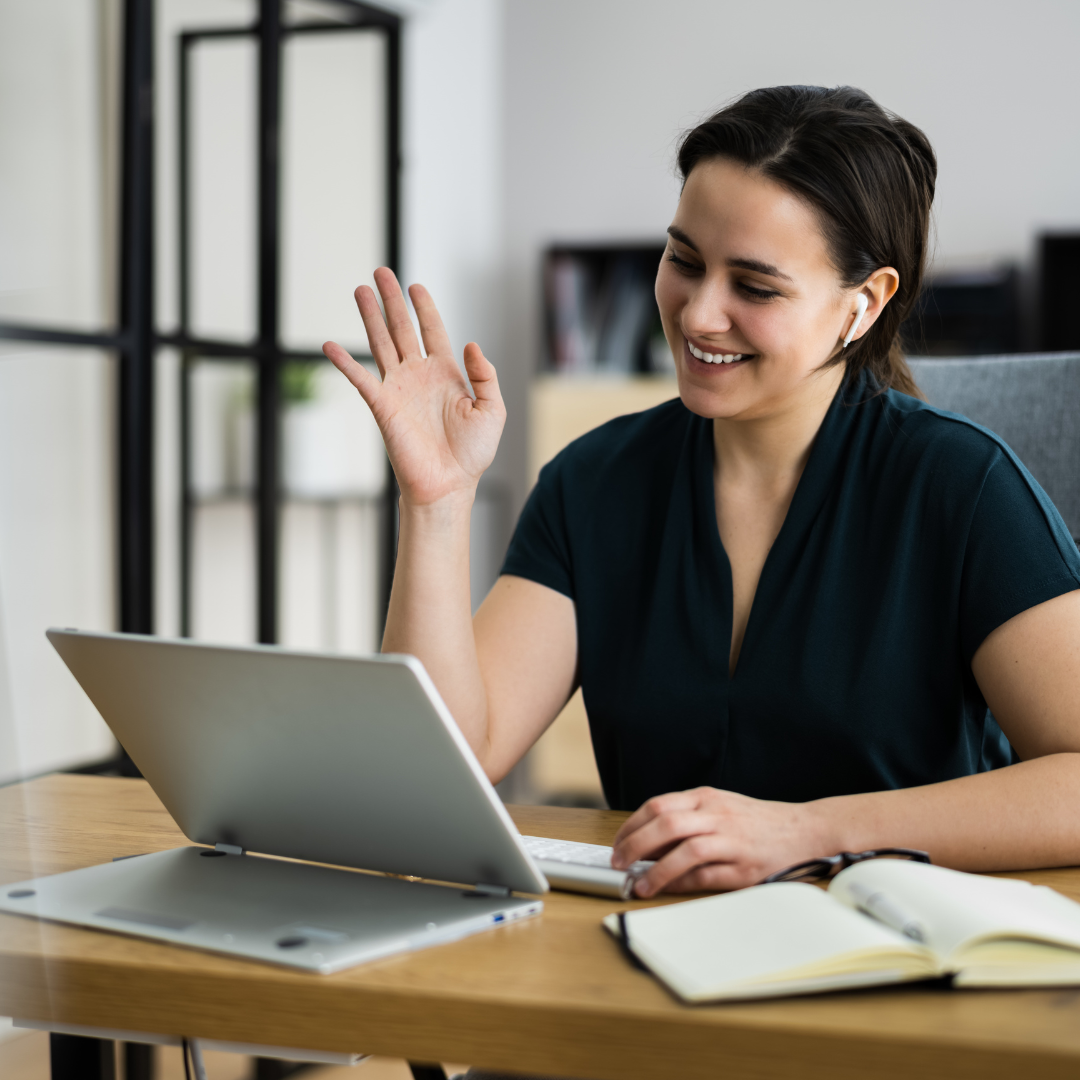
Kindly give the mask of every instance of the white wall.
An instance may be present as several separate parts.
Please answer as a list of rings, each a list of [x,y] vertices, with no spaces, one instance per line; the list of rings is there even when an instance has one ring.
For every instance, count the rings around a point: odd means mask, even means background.
[[[477,340],[497,365],[502,358],[502,95],[502,12],[499,0],[430,0],[428,4],[410,6],[404,48],[403,275],[407,282],[420,281],[431,290],[459,357],[467,340]]]
[[[511,352],[505,336],[504,224],[503,7],[501,0],[415,0],[399,7],[407,16],[403,61],[404,105],[402,277],[406,283],[421,281],[434,296],[460,361],[465,343],[475,339],[498,369],[504,389],[522,377],[516,349]],[[474,513],[471,569],[473,607],[478,606],[500,567],[511,524],[503,492],[517,483],[514,454],[501,451],[484,482]],[[514,445],[514,435],[507,434],[503,445]],[[521,413],[510,422],[520,424]]]
[[[909,0],[904,4],[854,5],[847,0],[778,0],[766,6],[702,0],[507,0],[505,16],[506,226],[510,288],[507,340],[514,344],[511,417],[523,415],[525,386],[538,356],[539,256],[550,241],[661,238],[675,206],[674,151],[679,133],[729,99],[757,86],[786,83],[855,84],[926,131],[938,152],[940,169],[936,214],[938,266],[1030,259],[1037,230],[1080,227],[1080,63],[1080,5],[1073,0]],[[510,431],[513,472],[524,477],[524,444],[518,431]]]

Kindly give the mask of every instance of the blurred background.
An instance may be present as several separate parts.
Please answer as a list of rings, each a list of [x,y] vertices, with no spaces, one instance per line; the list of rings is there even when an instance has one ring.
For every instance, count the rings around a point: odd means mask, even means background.
[[[776,83],[856,84],[927,132],[940,158],[934,263],[918,319],[906,328],[912,353],[952,356],[1080,348],[1080,66],[1080,6],[1070,0],[912,0],[899,7],[777,0],[769,8],[696,0],[396,0],[377,5],[331,0],[4,0],[0,5],[0,783],[58,770],[125,769],[111,736],[42,636],[50,624],[359,653],[378,648],[393,557],[394,494],[378,434],[362,402],[317,352],[330,336],[362,358],[368,350],[351,294],[384,261],[431,289],[458,350],[475,338],[498,367],[510,415],[498,458],[482,484],[473,520],[473,605],[493,583],[518,512],[541,465],[572,438],[611,416],[652,405],[676,393],[650,290],[678,189],[672,163],[679,133],[743,90]],[[579,697],[500,790],[511,800],[603,805]]]

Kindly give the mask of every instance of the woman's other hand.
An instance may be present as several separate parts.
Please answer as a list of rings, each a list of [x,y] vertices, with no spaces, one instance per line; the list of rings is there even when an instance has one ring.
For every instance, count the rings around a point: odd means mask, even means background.
[[[474,342],[465,346],[464,363],[469,380],[462,376],[440,316],[428,292],[417,284],[409,290],[418,318],[425,354],[421,352],[404,297],[394,273],[384,266],[373,275],[386,311],[385,319],[371,287],[361,286],[354,293],[382,381],[334,342],[324,343],[323,352],[359,391],[378,423],[405,503],[424,507],[461,493],[471,498],[478,480],[494,458],[506,416],[495,369]]]
[[[811,804],[766,801],[708,787],[700,788],[658,796],[647,801],[623,825],[616,836],[612,864],[622,869],[643,858],[658,861],[636,884],[636,895],[645,897],[664,892],[726,891],[750,886],[783,867],[833,852],[824,850],[823,831]]]

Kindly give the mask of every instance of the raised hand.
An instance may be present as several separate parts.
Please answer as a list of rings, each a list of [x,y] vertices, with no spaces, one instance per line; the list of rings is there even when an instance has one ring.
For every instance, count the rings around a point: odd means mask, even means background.
[[[402,291],[393,272],[381,267],[374,275],[386,312],[385,320],[372,288],[357,287],[355,297],[382,381],[334,342],[325,342],[323,352],[359,391],[379,426],[405,503],[420,506],[430,505],[448,497],[472,493],[480,477],[494,458],[506,416],[494,366],[484,356],[476,343],[466,345],[463,357],[468,380],[461,375],[440,316],[427,290],[413,284],[409,291],[418,317],[424,351],[417,340]]]

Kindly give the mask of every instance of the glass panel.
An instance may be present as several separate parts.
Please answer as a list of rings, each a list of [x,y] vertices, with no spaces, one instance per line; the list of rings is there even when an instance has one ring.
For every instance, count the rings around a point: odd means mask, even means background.
[[[244,341],[254,338],[257,327],[257,175],[257,45],[253,39],[203,39],[191,49],[190,94],[190,307],[192,333],[198,337]]]
[[[282,174],[282,340],[289,349],[316,350],[327,337],[367,353],[366,337],[351,294],[385,258],[386,199],[385,90],[386,43],[380,31],[366,30],[305,33],[287,38],[283,49]]]
[[[181,633],[180,603],[181,571],[181,513],[182,503],[181,480],[181,367],[179,354],[173,350],[161,350],[156,357],[155,380],[155,536],[155,569],[154,612],[155,633],[174,638]]]
[[[166,331],[173,331],[178,323],[178,185],[179,173],[178,150],[178,39],[182,32],[218,28],[249,28],[257,22],[258,6],[255,0],[155,0],[155,131],[156,245],[155,280],[158,326]],[[225,109],[236,111],[236,82],[255,78],[254,69],[249,73],[225,74],[229,96]],[[240,208],[253,215],[256,193],[254,186],[244,192]],[[253,149],[256,135],[253,125],[243,136]],[[256,93],[254,80],[241,87],[241,92]],[[253,331],[246,325],[238,336],[244,341]],[[218,148],[207,143],[208,133],[203,131],[203,150]],[[254,105],[251,104],[251,125],[255,123]],[[193,114],[190,120],[193,127],[198,118]],[[223,160],[222,168],[229,167],[229,160]],[[255,167],[253,156],[247,170]],[[248,305],[255,303],[252,292]]]
[[[104,241],[114,210],[113,192],[105,190],[104,118],[112,119],[115,102],[106,92],[103,74],[118,55],[115,26],[105,18],[105,6],[80,0],[42,0],[29,4],[5,3],[0,41],[0,252],[0,320],[45,323],[53,327],[98,330],[112,323],[112,248]]]
[[[281,639],[285,645],[341,652],[375,651],[378,647],[379,615],[379,573],[384,511],[381,502],[387,479],[387,462],[377,425],[351,385],[328,363],[288,364],[283,377],[283,486],[286,498],[282,514]]]
[[[191,634],[195,638],[234,643],[247,643],[255,641],[255,530],[252,498],[254,474],[254,413],[255,371],[252,362],[192,361],[189,377],[191,514]]]
[[[285,646],[341,653],[378,652],[379,553],[381,537],[382,507],[373,499],[350,498],[337,500],[291,500],[284,505],[282,518],[281,641]]]
[[[299,24],[325,23],[340,24],[351,22],[355,14],[355,9],[348,0],[283,0],[281,11],[282,24],[286,27]]]
[[[384,491],[387,464],[381,435],[368,407],[345,377],[327,362],[286,364],[283,379],[283,486],[288,496],[307,499],[376,498]],[[374,362],[369,362],[369,369],[375,373]]]
[[[194,508],[192,524],[192,616],[191,637],[198,639],[236,644],[246,644],[255,642],[255,525],[254,510],[250,500],[235,496],[224,496],[202,502]]]
[[[115,624],[115,566],[113,413],[115,362],[107,353],[10,344],[0,358],[0,781],[105,759],[115,754],[116,746],[109,731],[43,635],[46,628],[54,625],[111,631]]]

